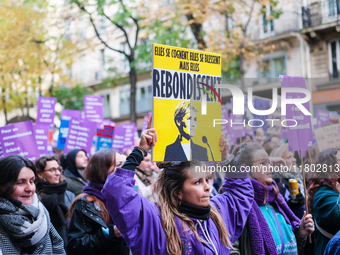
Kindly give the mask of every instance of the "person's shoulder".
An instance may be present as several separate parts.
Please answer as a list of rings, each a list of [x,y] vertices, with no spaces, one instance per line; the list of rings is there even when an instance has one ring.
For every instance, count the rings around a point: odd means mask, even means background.
[[[173,149],[179,145],[179,142],[178,144],[177,139],[175,142],[166,146],[166,149]]]
[[[340,255],[340,231],[338,231],[334,236],[328,243],[325,249],[325,255]]]

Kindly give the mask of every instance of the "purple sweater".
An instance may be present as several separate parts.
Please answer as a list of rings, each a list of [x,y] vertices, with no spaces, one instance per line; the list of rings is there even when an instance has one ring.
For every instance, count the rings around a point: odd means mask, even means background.
[[[117,168],[116,172],[109,175],[102,191],[107,203],[107,208],[112,218],[123,237],[125,241],[130,247],[134,255],[155,254],[167,254],[166,241],[166,237],[161,224],[159,208],[155,204],[150,202],[139,194],[134,189],[135,180],[133,171]],[[251,208],[253,200],[253,188],[250,179],[230,179],[226,178],[223,188],[227,191],[223,194],[217,195],[211,201],[221,215],[231,236],[231,242],[234,243],[241,234]],[[177,218],[177,229],[183,242],[184,254],[216,254],[213,247],[207,242],[203,244],[195,238],[195,235],[183,231],[181,219]],[[219,254],[228,255],[231,251],[226,248],[220,240],[216,226],[211,218],[205,221],[193,220],[199,235],[203,240],[207,240],[201,226],[207,231],[218,253]],[[240,173],[238,177],[246,177],[247,174]]]

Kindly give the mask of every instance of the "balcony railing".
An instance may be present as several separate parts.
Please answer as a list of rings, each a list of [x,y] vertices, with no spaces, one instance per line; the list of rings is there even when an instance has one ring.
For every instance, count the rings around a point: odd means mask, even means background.
[[[303,7],[302,10],[302,17],[303,27],[305,28],[310,27],[314,27],[320,25],[329,23],[340,20],[340,0],[324,0],[322,1],[318,1],[308,5],[307,7]]]
[[[256,27],[253,31],[252,29],[252,33],[249,37],[253,40],[257,40],[266,39],[266,38],[280,35],[291,32],[297,32],[300,30],[300,26],[299,22],[300,16],[297,12],[287,11],[286,11],[281,14],[279,18],[271,21],[265,21],[263,17],[259,18],[256,23],[257,23]]]

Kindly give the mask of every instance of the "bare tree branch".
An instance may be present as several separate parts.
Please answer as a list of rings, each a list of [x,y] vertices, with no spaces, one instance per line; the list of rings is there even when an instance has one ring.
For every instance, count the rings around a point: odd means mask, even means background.
[[[136,33],[135,37],[134,48],[137,46],[138,38],[139,31],[140,29],[138,22],[138,20],[132,16],[132,14],[128,12],[123,2],[123,0],[120,0],[120,2],[124,11],[128,14],[129,14],[129,16],[134,22],[136,26]]]
[[[249,14],[249,16],[248,20],[245,25],[243,29],[243,32],[245,36],[246,34],[248,25],[249,25],[252,15],[252,14],[256,0],[253,0],[253,1]]]
[[[94,29],[98,39],[108,48],[113,51],[123,54],[128,58],[129,56],[123,51],[110,47],[101,37],[97,29],[95,23],[94,25],[94,21],[92,17],[92,14],[87,11],[84,6],[83,6],[77,1],[76,3],[81,10],[85,12],[89,15],[90,21]],[[126,36],[127,36],[125,29],[123,32],[125,32]],[[117,27],[119,27],[118,25]]]
[[[123,26],[120,25],[116,22],[111,19],[105,14],[104,10],[102,10],[103,16],[104,16],[112,23],[116,26],[124,33],[124,37],[125,37],[127,43],[130,50],[130,51],[132,50],[128,35],[126,31]]]

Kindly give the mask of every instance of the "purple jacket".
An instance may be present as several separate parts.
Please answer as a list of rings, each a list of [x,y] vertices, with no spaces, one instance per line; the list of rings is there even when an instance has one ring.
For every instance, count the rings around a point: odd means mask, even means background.
[[[155,254],[167,254],[166,241],[166,237],[161,224],[159,208],[153,203],[151,203],[134,190],[134,171],[117,168],[116,172],[109,175],[102,191],[103,194],[106,199],[107,208],[112,218],[123,237],[125,241],[130,247],[134,255]],[[223,187],[227,192],[216,196],[211,200],[212,203],[220,213],[226,225],[230,235],[232,244],[241,235],[253,202],[253,188],[250,179],[226,179]],[[216,226],[212,219],[206,220],[201,220],[193,219],[199,236],[207,242],[204,244],[197,240],[191,232],[183,232],[182,221],[177,217],[177,229],[183,242],[184,254],[216,254],[213,249],[215,248],[220,255],[228,255],[231,251],[226,248],[220,240]],[[207,238],[210,238],[215,247],[211,245]],[[242,173],[238,177],[244,177],[247,175]],[[204,229],[205,233],[201,230]]]

